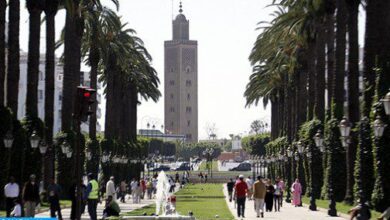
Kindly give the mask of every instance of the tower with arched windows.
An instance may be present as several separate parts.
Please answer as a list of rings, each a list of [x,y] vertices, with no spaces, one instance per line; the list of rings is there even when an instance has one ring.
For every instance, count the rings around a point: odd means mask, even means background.
[[[183,13],[181,2],[179,13],[172,22],[172,40],[165,41],[165,83],[164,81],[165,89],[164,94],[165,128],[167,133],[178,134],[184,134],[188,142],[198,142],[198,74],[197,41],[189,39],[189,22]]]

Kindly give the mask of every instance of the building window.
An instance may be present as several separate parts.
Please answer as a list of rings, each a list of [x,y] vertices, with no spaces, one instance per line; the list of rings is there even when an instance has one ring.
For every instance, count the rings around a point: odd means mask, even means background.
[[[38,90],[39,100],[42,100],[43,98],[43,90]]]
[[[175,80],[172,80],[168,83],[172,86],[175,84],[174,81]]]
[[[171,67],[170,72],[173,73],[174,71],[173,67],[172,69]]]
[[[170,112],[175,112],[175,111],[174,107],[171,107],[170,110]]]
[[[62,101],[62,93],[59,93],[58,100],[61,101]]]
[[[191,123],[191,121],[189,119],[187,122],[187,126],[190,127]]]
[[[187,97],[188,102],[191,98],[191,96],[188,92]]]
[[[191,72],[191,68],[188,66],[187,65],[186,72],[188,74]]]
[[[42,71],[39,71],[39,78],[42,82],[44,79],[44,75]]]
[[[188,106],[186,108],[186,112],[189,113],[193,112],[192,111],[192,108]]]
[[[192,84],[191,80],[186,80],[186,86],[188,87],[192,85]]]
[[[174,94],[170,94],[170,98],[173,99],[174,98]]]
[[[174,122],[172,120],[171,125],[172,128],[174,126]]]

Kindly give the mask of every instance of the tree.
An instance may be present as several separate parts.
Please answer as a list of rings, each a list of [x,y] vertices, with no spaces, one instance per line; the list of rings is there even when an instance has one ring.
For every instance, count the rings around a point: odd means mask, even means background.
[[[46,1],[44,10],[46,17],[46,43],[45,76],[45,113],[46,141],[49,148],[46,155],[45,172],[45,182],[48,182],[49,178],[54,177],[55,165],[54,166],[55,152],[53,141],[54,110],[55,96],[54,97],[55,89],[55,18],[58,8],[59,0],[53,0],[51,1]]]
[[[7,61],[8,59],[7,72],[7,106],[11,108],[15,118],[17,118],[18,106],[19,77],[20,73],[20,69],[19,65],[20,55],[19,35],[20,9],[20,0],[9,0],[9,27],[8,32],[9,30],[8,37],[8,56]]]
[[[5,52],[5,35],[6,15],[7,1],[5,0],[1,0],[0,3],[0,106],[4,106],[4,97],[5,79]]]
[[[42,11],[44,7],[44,0],[26,0],[26,3],[29,14],[29,32],[28,55],[27,80],[26,108],[26,114],[30,117],[34,118],[38,117],[38,77],[39,73],[40,51],[40,19]]]
[[[265,122],[260,120],[256,120],[252,122],[250,126],[251,130],[252,133],[259,134],[265,132],[268,127],[268,123]]]

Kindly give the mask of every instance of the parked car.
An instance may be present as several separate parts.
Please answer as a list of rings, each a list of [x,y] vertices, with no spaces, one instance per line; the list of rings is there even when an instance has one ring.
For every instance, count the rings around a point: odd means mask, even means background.
[[[189,171],[190,169],[190,164],[188,163],[181,163],[180,166],[175,169],[175,171]]]
[[[229,170],[232,171],[250,171],[251,169],[251,164],[249,163],[240,163],[238,166],[231,169]]]
[[[172,169],[170,167],[165,165],[162,165],[158,167],[153,169],[152,171],[156,172],[159,171],[169,171]]]

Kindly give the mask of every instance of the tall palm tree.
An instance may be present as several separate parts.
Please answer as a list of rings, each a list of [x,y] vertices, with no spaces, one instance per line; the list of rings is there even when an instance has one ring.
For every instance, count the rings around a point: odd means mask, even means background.
[[[8,32],[9,30],[8,39],[8,56],[7,61],[8,59],[7,72],[7,105],[12,111],[15,117],[17,117],[18,107],[18,99],[19,85],[20,69],[19,65],[20,59],[19,31],[20,21],[20,0],[9,0],[9,27]]]
[[[334,31],[335,27],[334,15],[335,11],[335,0],[325,0],[325,21],[326,37],[326,53],[327,61],[326,66],[327,72],[326,70],[327,76],[326,82],[327,96],[327,116],[330,116],[331,105],[334,95],[334,91],[335,59],[335,53],[334,49],[335,39],[335,35]]]
[[[38,78],[39,72],[40,50],[40,24],[41,14],[44,7],[45,1],[43,0],[26,0],[26,5],[29,12],[29,32],[28,55],[27,80],[26,108],[26,114],[30,117],[34,118],[38,117]]]
[[[341,120],[344,114],[344,107],[345,93],[344,86],[345,79],[344,81],[345,76],[346,44],[346,19],[347,17],[346,4],[345,0],[336,0],[337,13],[336,16],[336,49],[335,53],[336,59],[336,66],[334,80],[335,83],[334,88],[334,102],[335,106],[333,112],[336,119]]]
[[[360,0],[347,0],[348,18],[348,111],[349,119],[356,128],[360,119],[359,102],[360,93],[359,88],[359,54],[358,31],[358,16]],[[353,176],[354,170],[354,164],[356,157],[357,133],[352,132],[352,143],[348,145],[347,152],[347,184],[346,195],[344,201],[349,204],[352,204],[354,200],[353,195],[354,180]]]
[[[49,149],[46,155],[45,174],[45,182],[48,182],[48,178],[54,177],[54,165],[55,151],[53,143],[53,126],[54,122],[55,84],[55,17],[58,10],[59,0],[53,0],[49,1],[46,1],[44,10],[46,17],[46,61],[45,68],[45,108],[44,106],[45,113],[46,141]]]
[[[6,15],[7,1],[5,0],[0,0],[0,106],[4,106],[4,102],[5,76],[5,35]]]

